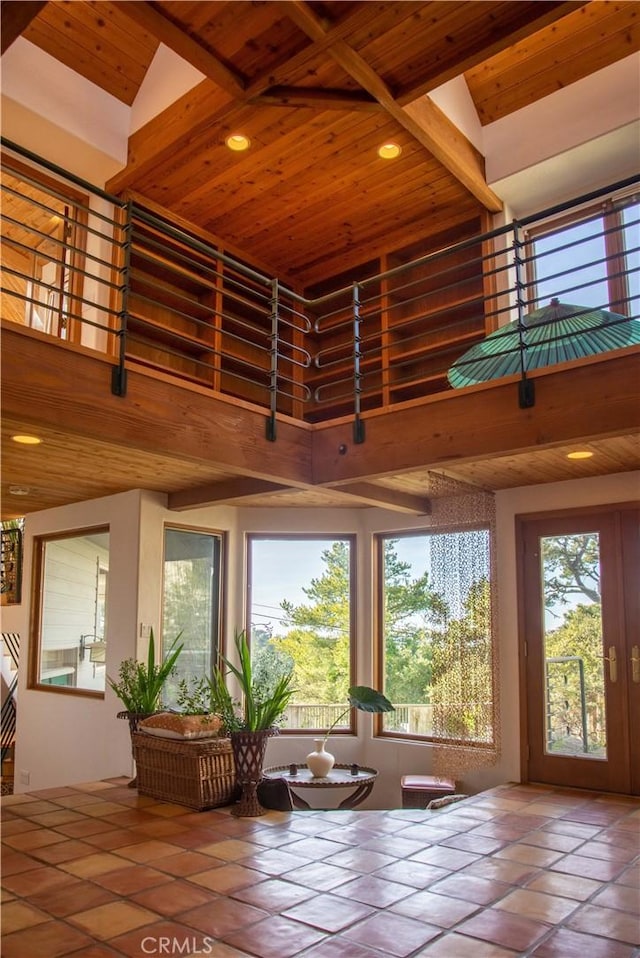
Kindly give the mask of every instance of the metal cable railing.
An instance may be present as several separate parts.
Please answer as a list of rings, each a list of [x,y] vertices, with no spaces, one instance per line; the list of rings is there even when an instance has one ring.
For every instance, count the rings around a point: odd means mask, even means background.
[[[483,234],[404,260],[398,252],[392,267],[316,297],[305,297],[231,255],[199,233],[178,227],[136,203],[125,202],[3,140],[3,317],[72,345],[86,346],[108,356],[114,365],[113,392],[125,394],[127,369],[154,369],[183,381],[258,405],[268,413],[267,436],[274,440],[278,413],[314,422],[345,415],[354,416],[356,441],[364,441],[363,412],[421,398],[472,381],[517,374],[520,378],[520,404],[529,406],[536,400],[528,373],[539,365],[584,357],[599,336],[609,350],[637,340],[629,333],[640,313],[637,177]],[[561,315],[543,312],[554,300],[561,300]],[[571,226],[551,232],[558,215]]]

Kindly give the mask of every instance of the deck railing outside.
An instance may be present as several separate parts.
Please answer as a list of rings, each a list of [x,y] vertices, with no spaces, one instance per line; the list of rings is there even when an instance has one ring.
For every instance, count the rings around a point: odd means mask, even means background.
[[[639,197],[639,176],[530,217],[407,260],[398,255],[387,271],[354,277],[354,282],[312,298],[295,293],[282,281],[250,267],[197,233],[172,225],[155,213],[112,196],[5,141],[2,177],[3,317],[64,342],[97,350],[113,359],[113,392],[125,394],[127,367],[149,368],[258,405],[268,411],[268,438],[276,438],[275,419],[277,412],[314,422],[345,414],[354,416],[357,442],[364,439],[361,412],[451,389],[447,374],[455,362],[460,376],[465,375],[464,351],[500,328],[492,362],[521,377],[520,405],[535,401],[526,384],[533,354],[543,346],[550,357],[580,358],[581,351],[572,351],[580,310],[560,325],[543,317],[534,336],[528,316],[554,299],[570,305],[620,314],[613,324],[625,328],[640,315]],[[572,222],[563,232],[548,232],[559,214]],[[622,343],[613,336],[611,349]]]

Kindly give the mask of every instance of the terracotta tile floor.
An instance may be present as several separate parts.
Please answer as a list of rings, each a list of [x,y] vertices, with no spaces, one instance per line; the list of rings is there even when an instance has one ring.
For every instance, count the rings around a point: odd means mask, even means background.
[[[3,798],[2,949],[3,958],[96,958],[203,955],[215,958],[458,958],[640,958],[640,799],[534,786],[505,785],[436,812],[418,810],[271,812],[260,818],[236,819],[227,808],[200,813],[138,795],[120,779]]]

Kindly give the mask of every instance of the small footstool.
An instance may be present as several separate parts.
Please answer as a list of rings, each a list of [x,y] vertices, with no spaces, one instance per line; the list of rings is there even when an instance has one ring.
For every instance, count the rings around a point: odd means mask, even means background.
[[[402,802],[402,808],[426,808],[431,800],[454,794],[456,789],[456,782],[452,779],[427,775],[406,775],[401,778]]]

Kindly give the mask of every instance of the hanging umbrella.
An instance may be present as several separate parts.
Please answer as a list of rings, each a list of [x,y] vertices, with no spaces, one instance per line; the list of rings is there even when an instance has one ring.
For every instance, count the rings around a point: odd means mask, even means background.
[[[549,305],[531,312],[525,317],[520,330],[517,321],[510,322],[467,350],[449,369],[448,378],[451,385],[458,388],[498,378],[521,373],[521,340],[524,345],[524,367],[526,371],[640,343],[640,321],[606,310],[563,304],[554,298]]]

